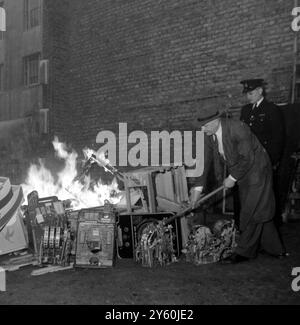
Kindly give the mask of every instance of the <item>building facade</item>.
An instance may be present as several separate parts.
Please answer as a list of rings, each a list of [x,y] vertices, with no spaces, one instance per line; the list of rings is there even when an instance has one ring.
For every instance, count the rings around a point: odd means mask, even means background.
[[[39,79],[39,74],[40,62],[42,55],[42,17],[41,13],[42,7],[42,0],[37,0],[33,1],[29,0],[24,1],[16,0],[2,2],[6,12],[6,30],[0,42],[0,51],[1,55],[0,59],[2,78],[2,84],[0,96],[0,103],[1,107],[0,116],[0,120],[12,120],[26,117],[31,115],[33,111],[36,111],[42,107],[42,84]]]
[[[43,112],[43,83],[40,77],[42,50],[42,1],[38,0],[10,0],[8,1],[1,1],[0,5],[5,15],[5,31],[1,33],[0,46],[0,133],[1,144],[0,147],[1,161],[0,166],[1,175],[10,177],[14,181],[20,180],[26,171],[22,170],[27,166],[34,150],[34,145],[36,137],[40,132],[39,128],[40,110]]]

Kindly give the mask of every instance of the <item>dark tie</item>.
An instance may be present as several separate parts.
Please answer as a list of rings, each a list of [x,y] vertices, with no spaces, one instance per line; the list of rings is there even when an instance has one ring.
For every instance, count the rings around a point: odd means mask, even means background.
[[[214,145],[217,146],[218,149],[218,142],[217,137],[214,133],[212,136]]]
[[[213,142],[212,140],[213,144],[214,152],[220,157],[223,159],[225,159],[221,153],[220,154],[219,148],[219,144],[217,136],[215,134],[211,137],[213,137]]]
[[[212,136],[213,142],[212,140],[214,152],[218,154],[220,154],[219,151],[218,140],[216,135],[214,133]]]

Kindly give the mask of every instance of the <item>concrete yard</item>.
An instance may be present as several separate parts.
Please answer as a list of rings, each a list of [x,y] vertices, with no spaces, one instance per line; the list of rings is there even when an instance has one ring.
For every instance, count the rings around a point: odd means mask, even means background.
[[[282,261],[265,255],[259,255],[257,259],[236,265],[229,265],[213,264],[197,266],[186,262],[182,259],[178,262],[165,267],[145,268],[136,264],[130,259],[118,259],[114,268],[98,269],[74,269],[37,276],[31,276],[31,272],[38,268],[33,266],[26,267],[14,272],[6,272],[7,282],[7,292],[0,292],[0,305],[72,305],[76,304],[85,305],[187,305],[218,304],[233,305],[237,304],[264,305],[277,304],[284,305],[291,304],[296,305],[300,304],[300,292],[293,292],[291,284],[296,277],[291,275],[293,268],[300,267],[300,221],[282,225],[281,231],[286,246],[291,255]]]

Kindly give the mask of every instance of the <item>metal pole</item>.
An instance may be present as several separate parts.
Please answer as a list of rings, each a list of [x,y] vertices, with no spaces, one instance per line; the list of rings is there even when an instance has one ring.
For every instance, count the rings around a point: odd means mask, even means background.
[[[216,194],[224,189],[224,185],[223,185],[211,192],[205,196],[199,199],[194,205],[194,206],[191,205],[187,207],[187,208],[173,216],[164,221],[165,224],[167,224],[178,218],[180,218],[184,216],[186,214],[196,209],[197,208],[207,200]]]

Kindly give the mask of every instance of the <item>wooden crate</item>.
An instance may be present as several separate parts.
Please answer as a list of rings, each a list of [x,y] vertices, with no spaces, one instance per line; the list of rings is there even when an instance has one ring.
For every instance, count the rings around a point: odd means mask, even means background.
[[[141,201],[140,212],[148,213],[165,212],[178,212],[181,208],[181,204],[189,200],[186,176],[184,166],[178,167],[169,167],[145,168],[130,172],[125,174],[125,180],[124,178],[128,213],[132,212],[134,208],[131,203],[133,198],[131,198],[133,191],[139,191],[142,197]]]

